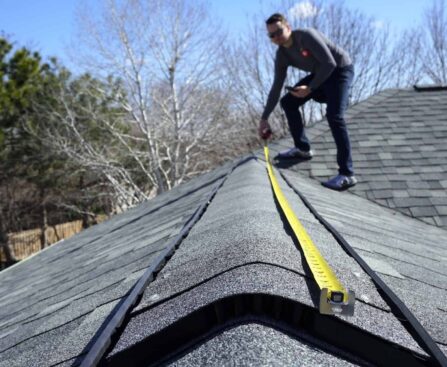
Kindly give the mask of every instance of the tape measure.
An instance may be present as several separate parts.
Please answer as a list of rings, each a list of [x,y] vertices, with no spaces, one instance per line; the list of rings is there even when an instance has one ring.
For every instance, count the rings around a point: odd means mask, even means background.
[[[264,148],[267,170],[274,194],[292,229],[303,251],[306,261],[310,268],[315,280],[320,288],[320,298],[319,311],[323,314],[340,314],[352,316],[354,312],[355,295],[353,291],[347,291],[338,279],[328,263],[321,254],[305,229],[291,208],[279,185],[274,173],[269,157],[269,151],[266,141],[264,141]]]

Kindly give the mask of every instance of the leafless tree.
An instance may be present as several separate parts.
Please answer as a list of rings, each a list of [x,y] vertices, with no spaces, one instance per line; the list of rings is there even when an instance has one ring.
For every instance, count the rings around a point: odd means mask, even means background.
[[[394,45],[391,57],[393,61],[390,71],[389,82],[387,86],[394,88],[406,88],[415,85],[423,79],[422,62],[422,56],[421,49],[423,41],[422,40],[422,35],[419,28],[417,27],[403,31],[400,35],[396,37],[397,41]]]
[[[232,90],[233,95],[237,97],[233,106],[240,119],[245,121],[246,130],[255,135],[260,116],[267,99],[272,80],[272,75],[271,71],[273,67],[274,51],[269,44],[265,42],[265,29],[257,24],[254,24],[248,29],[246,37],[232,46],[225,55],[226,65],[229,77],[227,81],[227,88]],[[274,113],[270,119],[280,125],[281,119],[279,113]]]
[[[416,84],[447,84],[447,17],[445,11],[445,0],[435,0],[425,11],[419,23],[405,30],[398,36],[393,48],[392,57],[393,63],[391,67],[390,87],[410,87]]]
[[[95,184],[91,189],[96,192],[102,192],[111,197],[115,210],[122,211],[148,198],[154,187],[155,178],[149,170],[148,157],[145,147],[146,141],[143,136],[138,136],[133,132],[128,112],[121,106],[127,102],[124,98],[122,90],[116,87],[115,81],[110,78],[104,83],[87,76],[72,81],[62,76],[61,81],[48,87],[46,91],[47,99],[40,98],[33,106],[33,116],[46,123],[38,126],[26,126],[26,130],[40,140],[57,154],[69,159],[70,164],[66,169],[81,169],[88,172]],[[68,202],[60,202],[58,206],[68,206]],[[67,181],[71,175],[67,172]],[[103,186],[101,191],[98,186]],[[74,209],[72,204],[69,209]]]
[[[130,206],[152,195],[171,188],[198,173],[203,172],[238,153],[234,148],[238,139],[239,127],[229,109],[234,99],[224,82],[228,78],[222,65],[225,36],[220,32],[218,23],[210,17],[206,6],[197,1],[193,3],[185,0],[132,0],[120,1],[108,0],[104,2],[100,20],[90,17],[88,9],[81,10],[79,19],[81,32],[78,43],[84,47],[75,49],[79,62],[104,84],[88,83],[73,94],[73,90],[61,89],[57,94],[63,108],[39,110],[53,120],[52,130],[48,143],[65,154],[69,155],[85,168],[100,171],[122,202],[122,206]],[[97,98],[112,99],[119,114],[114,115],[100,114],[90,105],[78,106],[79,97],[75,94],[92,94]],[[78,124],[81,119],[94,122],[103,133],[111,138],[111,147],[97,146],[92,142]],[[109,74],[120,84],[120,92],[110,94]],[[77,144],[70,144],[67,135]]]
[[[186,1],[168,1],[161,6],[154,22],[154,39],[150,45],[151,54],[156,63],[157,67],[151,94],[151,120],[157,124],[159,148],[163,155],[162,173],[168,188],[181,182],[189,175],[196,174],[213,165],[209,158],[211,151],[219,151],[222,140],[233,126],[225,124],[226,116],[223,112],[227,110],[231,98],[230,91],[222,88],[222,79],[226,79],[224,72],[222,59],[224,46],[224,36],[220,34],[218,22],[212,23],[206,8],[200,5],[192,6]],[[230,139],[224,139],[228,144]]]
[[[294,6],[292,2],[288,2],[290,18],[294,26],[303,28],[310,27],[317,28],[333,42],[347,51],[352,59],[355,70],[355,75],[351,97],[351,103],[355,103],[387,87],[389,83],[393,65],[392,50],[392,35],[388,25],[377,21],[373,18],[356,9],[352,9],[346,6],[343,1],[331,2],[325,2],[321,1],[306,1]]]
[[[429,81],[436,84],[447,85],[447,17],[445,1],[443,0],[433,0],[432,4],[425,12],[422,26],[424,37],[424,41],[421,46],[422,50],[423,70]]]

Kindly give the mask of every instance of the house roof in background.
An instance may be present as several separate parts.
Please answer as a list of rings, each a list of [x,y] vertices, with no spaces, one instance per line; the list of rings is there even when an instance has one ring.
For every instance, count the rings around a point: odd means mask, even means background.
[[[351,140],[355,173],[359,183],[351,191],[383,206],[393,208],[405,214],[437,226],[447,228],[447,87],[439,86],[421,86],[416,88],[385,90],[350,108],[347,114],[348,128]],[[288,169],[307,172],[311,177],[323,180],[337,173],[336,150],[331,133],[326,120],[308,129],[308,133],[315,155],[311,162],[300,164]],[[278,142],[278,150],[294,145],[289,138]]]
[[[301,365],[364,365],[375,358],[387,358],[388,363],[424,361],[427,355],[395,315],[370,278],[354,259],[344,252],[332,235],[312,214],[292,189],[298,188],[326,220],[331,223],[404,302],[442,350],[447,353],[447,334],[443,328],[447,323],[447,266],[446,230],[420,221],[350,192],[334,192],[324,188],[294,166],[279,169],[292,186],[278,175],[279,183],[294,211],[344,285],[357,293],[354,317],[320,315],[318,311],[319,292],[295,240],[274,199],[261,153],[256,152],[258,159],[243,160],[236,166],[230,163],[195,179],[52,247],[0,274],[0,367],[37,365],[42,366],[75,366],[80,364],[138,281],[153,266],[157,267],[139,300],[117,332],[102,361],[104,365],[127,365],[141,357],[145,366],[160,361],[175,365],[202,365],[243,362],[288,365],[299,360]],[[199,208],[207,208],[173,253],[160,263],[160,257],[191,221]],[[318,169],[318,159],[305,164]]]

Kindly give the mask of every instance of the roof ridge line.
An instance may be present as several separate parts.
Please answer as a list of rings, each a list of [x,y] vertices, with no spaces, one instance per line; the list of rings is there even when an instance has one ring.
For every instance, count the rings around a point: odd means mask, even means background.
[[[431,91],[447,91],[447,84],[435,84],[429,85],[431,84],[425,85],[421,85],[415,84],[414,86],[413,84],[413,89],[418,92]]]
[[[110,345],[112,337],[120,326],[125,318],[141,297],[146,287],[154,278],[172,256],[182,241],[189,233],[193,226],[199,221],[214,197],[234,170],[239,166],[255,158],[254,156],[248,156],[233,164],[227,173],[185,223],[184,227],[177,236],[170,240],[168,245],[165,249],[139,279],[108,316],[76,360],[83,367],[96,366],[101,360],[104,354]]]

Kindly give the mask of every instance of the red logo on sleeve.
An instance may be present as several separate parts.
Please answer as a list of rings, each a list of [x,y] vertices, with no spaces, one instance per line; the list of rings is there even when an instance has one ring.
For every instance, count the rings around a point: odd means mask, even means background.
[[[305,49],[300,49],[300,52],[303,57],[309,57],[310,55],[310,54],[309,50]]]

